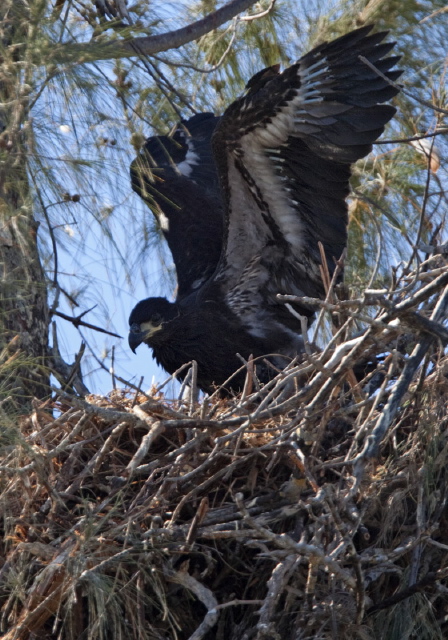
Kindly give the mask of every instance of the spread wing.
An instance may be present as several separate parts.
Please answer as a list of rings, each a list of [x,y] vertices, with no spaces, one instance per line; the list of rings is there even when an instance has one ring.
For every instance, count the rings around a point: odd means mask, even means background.
[[[349,192],[350,164],[371,152],[371,144],[380,136],[396,109],[380,104],[394,96],[398,91],[380,78],[358,58],[363,55],[389,78],[395,80],[401,72],[390,70],[399,58],[386,56],[394,43],[382,43],[386,33],[368,34],[372,27],[368,25],[332,42],[320,45],[282,73],[275,66],[261,72],[250,81],[247,93],[227,109],[214,133],[213,146],[226,205],[226,236],[224,240],[224,250],[217,277],[229,305],[245,322],[253,333],[259,332],[260,309],[275,310],[276,318],[297,330],[297,321],[278,305],[275,296],[280,292],[317,297],[325,296],[319,268],[320,260],[318,241],[323,244],[331,273],[347,243],[347,206],[345,200]],[[301,308],[301,313],[312,315],[311,309]]]
[[[142,151],[131,165],[131,175],[132,187],[149,206],[157,220],[168,243],[175,264],[178,284],[177,298],[181,299],[200,287],[214,272],[221,253],[223,229],[223,205],[218,178],[211,147],[211,138],[219,118],[210,113],[202,113],[179,123],[172,136],[155,136],[147,140]]]

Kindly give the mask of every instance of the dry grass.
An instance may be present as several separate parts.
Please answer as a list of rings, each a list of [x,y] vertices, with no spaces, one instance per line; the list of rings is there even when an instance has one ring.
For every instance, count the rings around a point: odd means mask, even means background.
[[[61,393],[15,425],[5,428],[1,464],[0,622],[4,640],[52,639],[223,640],[388,639],[446,638],[448,605],[447,438],[448,359],[444,350],[448,332],[444,324],[448,298],[448,267],[435,257],[392,292],[369,292],[357,301],[338,302],[331,298],[317,304],[337,314],[339,328],[323,353],[310,352],[260,390],[249,373],[245,391],[239,398],[168,404],[156,389],[150,398],[121,391],[85,400]],[[368,327],[349,341],[361,319]]]

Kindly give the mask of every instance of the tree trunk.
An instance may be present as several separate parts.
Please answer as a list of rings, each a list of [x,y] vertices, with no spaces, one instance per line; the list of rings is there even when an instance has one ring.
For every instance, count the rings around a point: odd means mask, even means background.
[[[0,54],[0,124],[1,128],[0,141],[0,400],[10,395],[21,408],[29,406],[32,397],[44,398],[49,392],[49,372],[47,368],[49,316],[45,276],[39,257],[37,242],[38,225],[33,216],[33,204],[30,194],[27,170],[27,137],[28,103],[26,95],[23,66],[18,62],[24,47],[15,47],[14,42],[23,42],[28,28],[24,7],[22,2],[3,2],[0,11],[0,35],[2,50]]]

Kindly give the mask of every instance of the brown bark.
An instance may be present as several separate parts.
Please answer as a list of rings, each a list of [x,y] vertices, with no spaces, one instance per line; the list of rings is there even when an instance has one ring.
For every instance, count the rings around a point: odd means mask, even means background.
[[[0,297],[0,344],[2,348],[2,356],[0,364],[0,394],[4,397],[12,392],[19,400],[20,404],[27,404],[32,396],[41,398],[48,395],[48,372],[45,366],[47,357],[48,329],[48,313],[45,280],[37,249],[37,225],[31,215],[24,215],[17,211],[5,213],[5,199],[2,195],[0,205],[0,276],[1,280]],[[0,173],[0,181],[4,177]]]
[[[27,100],[23,90],[23,77],[12,44],[18,35],[24,35],[25,26],[23,5],[19,2],[11,3],[7,2],[0,9],[1,44],[3,49],[0,53],[0,122],[2,131],[0,135],[0,400],[6,396],[12,395],[21,406],[28,405],[31,398],[35,396],[41,398],[48,395],[49,373],[45,366],[48,353],[48,340],[49,318],[45,277],[39,257],[37,238],[38,223],[34,219],[27,172],[27,137],[25,124],[28,118]]]

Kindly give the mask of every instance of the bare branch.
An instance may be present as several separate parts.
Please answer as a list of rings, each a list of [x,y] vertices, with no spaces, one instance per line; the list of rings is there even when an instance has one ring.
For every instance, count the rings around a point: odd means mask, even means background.
[[[438,128],[432,133],[418,135],[406,138],[386,139],[381,139],[373,143],[373,145],[406,143],[417,141],[424,139],[431,138],[435,137],[439,135],[448,133],[448,128]]]
[[[95,325],[93,325],[82,320],[82,317],[93,309],[88,309],[90,310],[85,311],[78,316],[74,317],[69,316],[57,310],[53,310],[53,314],[66,320],[70,322],[77,328],[81,326],[92,329],[98,332],[103,333],[118,338],[123,339],[120,335],[109,331]]]
[[[78,64],[95,61],[117,58],[127,58],[143,54],[150,55],[176,48],[198,39],[219,27],[254,4],[254,0],[232,0],[218,10],[197,21],[179,29],[161,34],[145,37],[139,37],[127,40],[114,40],[107,43],[71,44],[65,44],[55,49],[52,62],[57,63],[67,63],[68,59],[73,64]]]
[[[427,336],[420,341],[416,346],[411,356],[408,360],[390,395],[388,402],[381,413],[371,435],[367,439],[364,447],[360,454],[353,461],[355,467],[354,471],[358,486],[363,473],[365,462],[369,459],[376,457],[381,442],[398,410],[403,397],[406,392],[415,373],[420,364],[433,341],[433,337]],[[445,317],[448,304],[448,287],[446,287],[442,294],[430,319],[436,322]]]
[[[172,581],[181,585],[193,593],[206,608],[207,612],[201,624],[189,638],[189,640],[201,640],[216,624],[219,618],[218,608],[217,610],[218,603],[212,591],[198,581],[185,571],[182,570],[175,572],[165,567],[164,572]]]

